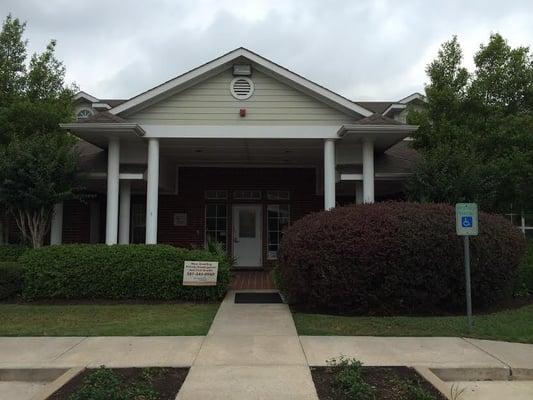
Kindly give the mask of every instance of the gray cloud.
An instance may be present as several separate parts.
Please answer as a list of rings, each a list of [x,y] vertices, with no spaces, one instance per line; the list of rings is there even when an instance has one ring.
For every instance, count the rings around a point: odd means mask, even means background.
[[[361,100],[398,99],[415,91],[422,91],[426,80],[424,66],[434,58],[440,44],[457,33],[463,46],[467,66],[480,43],[486,42],[491,32],[500,32],[514,45],[529,45],[533,38],[533,4],[529,1],[432,1],[414,0],[406,2],[390,1],[257,0],[242,1],[202,0],[164,1],[68,1],[64,0],[30,1],[4,0],[0,5],[0,17],[10,13],[28,22],[27,35],[31,51],[40,51],[52,37],[58,40],[58,55],[66,64],[68,81],[74,81],[84,90],[98,97],[129,97],[237,47],[244,46],[308,78],[350,98]]]

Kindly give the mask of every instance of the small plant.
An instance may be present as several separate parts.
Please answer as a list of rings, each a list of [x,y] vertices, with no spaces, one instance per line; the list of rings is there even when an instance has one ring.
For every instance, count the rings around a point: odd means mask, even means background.
[[[162,372],[147,368],[143,370],[141,378],[137,381],[127,386],[123,386],[114,371],[102,366],[91,373],[85,378],[81,387],[76,392],[69,396],[68,400],[158,400],[159,398],[151,383],[151,379]]]
[[[452,384],[450,391],[450,399],[453,400],[459,400],[462,396],[466,389],[466,387],[461,388],[459,385],[454,383],[455,384]]]
[[[406,380],[398,380],[397,384],[399,386],[403,393],[404,398],[412,400],[436,400],[435,396],[422,387],[418,381]]]
[[[88,375],[84,380],[81,388],[74,393],[69,398],[69,400],[119,400],[120,381],[116,375],[111,369],[102,366]]]
[[[333,370],[334,375],[333,386],[334,384],[334,389],[339,395],[343,395],[350,399],[365,400],[375,400],[375,389],[370,385],[364,382],[361,375],[362,363],[355,359],[346,358],[341,356],[337,359],[333,358],[327,361],[327,365]]]

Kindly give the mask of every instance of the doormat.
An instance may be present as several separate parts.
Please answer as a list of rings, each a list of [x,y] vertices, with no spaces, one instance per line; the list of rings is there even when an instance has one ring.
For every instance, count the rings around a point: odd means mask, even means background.
[[[281,295],[277,292],[239,292],[235,294],[235,304],[271,304],[282,303]]]

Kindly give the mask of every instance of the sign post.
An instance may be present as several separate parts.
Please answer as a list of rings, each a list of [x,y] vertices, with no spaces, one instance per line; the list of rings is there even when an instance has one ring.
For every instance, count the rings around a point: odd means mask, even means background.
[[[466,296],[467,316],[469,328],[473,327],[472,312],[471,287],[470,258],[470,247],[469,236],[478,236],[478,211],[477,204],[473,203],[458,203],[455,208],[456,212],[456,234],[463,237],[464,241],[464,254],[465,276]]]

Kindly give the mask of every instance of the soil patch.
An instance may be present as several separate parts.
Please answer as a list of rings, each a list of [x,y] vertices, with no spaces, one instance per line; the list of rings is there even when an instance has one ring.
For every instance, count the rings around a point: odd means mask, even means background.
[[[434,396],[435,400],[447,400],[444,396],[428,382],[417,373],[414,369],[406,367],[362,367],[361,374],[364,382],[375,388],[376,400],[416,400],[416,397],[407,395],[403,387],[401,381],[413,385],[418,385]],[[352,400],[347,397],[334,391],[334,369],[331,367],[311,367],[312,377],[320,400]]]
[[[150,384],[158,395],[158,400],[175,400],[176,396],[180,389],[188,373],[189,368],[158,368],[115,368],[111,369],[117,376],[123,386],[128,386],[136,383],[143,379],[143,375],[150,375]],[[81,388],[86,377],[96,369],[86,369],[67,383],[46,400],[67,400],[69,396]]]

